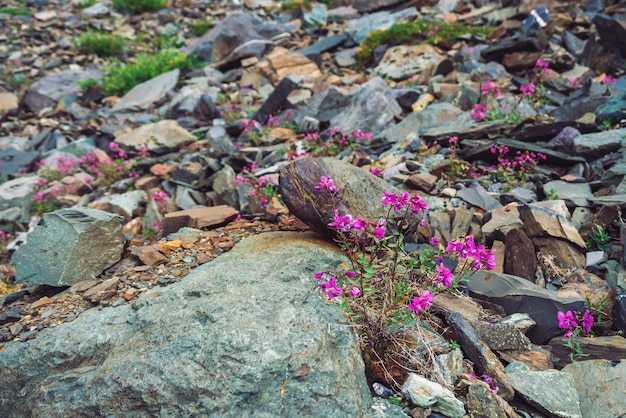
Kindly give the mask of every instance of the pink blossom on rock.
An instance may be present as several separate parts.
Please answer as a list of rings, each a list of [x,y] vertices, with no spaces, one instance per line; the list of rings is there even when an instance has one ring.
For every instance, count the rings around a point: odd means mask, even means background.
[[[428,290],[424,290],[419,296],[414,297],[414,298],[407,308],[412,311],[416,313],[420,313],[421,311],[429,309],[432,305],[434,299],[434,295]]]

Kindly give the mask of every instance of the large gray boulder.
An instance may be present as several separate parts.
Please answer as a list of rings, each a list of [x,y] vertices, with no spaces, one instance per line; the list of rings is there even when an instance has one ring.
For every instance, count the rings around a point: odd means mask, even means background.
[[[50,213],[44,214],[42,221],[28,235],[27,242],[16,251],[11,260],[16,268],[15,279],[16,283],[27,284],[44,284],[52,286],[68,286],[81,281],[94,278],[121,258],[124,245],[124,238],[122,229],[124,220],[121,216],[98,210],[85,208],[63,209]]]
[[[7,342],[0,358],[0,417],[48,416],[189,417],[193,416],[272,417],[320,416],[345,417],[369,416],[371,401],[357,339],[344,314],[319,291],[312,275],[346,260],[336,248],[313,233],[278,232],[262,234],[244,239],[230,252],[194,270],[181,281],[166,288],[157,288],[130,304],[85,312],[72,322],[60,325],[25,343]]]
[[[102,75],[100,71],[65,70],[43,78],[37,81],[30,86],[27,91],[22,102],[32,111],[37,113],[46,108],[54,108],[59,100],[76,98],[80,92],[80,83],[90,78],[100,81]]]

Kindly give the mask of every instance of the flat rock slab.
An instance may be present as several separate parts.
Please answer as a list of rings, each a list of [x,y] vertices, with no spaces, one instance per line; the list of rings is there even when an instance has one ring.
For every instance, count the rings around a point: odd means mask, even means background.
[[[164,236],[177,231],[184,227],[188,227],[198,229],[213,227],[221,225],[231,221],[235,219],[240,212],[226,205],[219,205],[219,206],[189,209],[181,211],[172,212],[165,214],[162,230]]]
[[[547,370],[545,371],[518,371],[514,373],[508,373],[507,375],[515,390],[528,402],[555,417],[570,418],[581,418],[580,401],[574,383],[572,375],[561,371],[553,370]],[[591,416],[598,417],[595,413],[587,416]]]
[[[68,286],[81,281],[94,278],[121,258],[124,245],[124,239],[122,229],[124,218],[107,212],[85,208],[75,209],[62,209],[44,215],[42,220],[27,237],[27,242],[16,251],[11,259],[16,269],[15,277],[16,283],[27,284],[44,284],[52,286]]]
[[[157,288],[140,297],[132,304],[87,311],[71,322],[62,324],[25,343],[8,342],[0,356],[0,416],[14,416],[17,410],[24,416],[191,416],[292,417],[308,415],[358,417],[370,416],[371,399],[356,336],[338,306],[330,305],[313,278],[314,273],[348,261],[336,247],[312,233],[279,232],[262,234],[244,239],[231,251],[197,268],[179,282],[164,288]]]
[[[163,120],[156,123],[144,125],[130,132],[118,136],[115,141],[123,147],[138,152],[139,152],[144,145],[151,154],[161,155],[170,152],[177,151],[181,145],[187,144],[196,140],[194,136],[186,130],[179,126],[177,122],[173,120]]]
[[[472,277],[468,284],[468,289],[473,297],[495,303],[503,307],[507,314],[526,313],[537,323],[526,334],[534,344],[541,344],[555,336],[563,334],[563,330],[558,327],[557,312],[570,310],[574,311],[584,309],[584,302],[582,298],[573,292],[558,292],[546,290],[525,279],[512,275],[481,271],[477,271]]]
[[[36,114],[45,108],[54,108],[59,100],[65,97],[78,95],[80,91],[79,84],[89,78],[94,78],[98,82],[101,78],[101,73],[96,71],[66,70],[46,77],[39,80],[32,84],[28,89],[22,102]]]
[[[113,107],[112,111],[118,111],[131,108],[146,109],[152,104],[161,100],[166,94],[170,90],[176,86],[180,72],[177,68],[138,85],[133,88],[123,96],[121,100]]]
[[[621,360],[616,364],[609,360],[587,360],[566,365],[562,371],[569,373],[573,376],[575,386],[580,398],[580,408],[583,417],[590,417],[605,418],[626,416],[626,399],[624,395],[626,391],[626,360]]]

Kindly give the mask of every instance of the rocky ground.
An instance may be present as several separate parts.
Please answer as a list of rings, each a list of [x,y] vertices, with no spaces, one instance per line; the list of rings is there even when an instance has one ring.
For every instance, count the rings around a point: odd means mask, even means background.
[[[626,5],[610,1],[428,1],[366,0],[308,4],[253,0],[238,2],[173,2],[160,11],[136,15],[108,4],[36,0],[4,5],[0,12],[0,270],[4,296],[0,301],[0,406],[1,416],[200,415],[370,416],[617,417],[626,413],[623,395],[626,316],[625,226],[620,209],[626,204],[624,146],[626,109]],[[345,261],[329,243],[332,209],[314,190],[321,176],[333,178],[342,193],[333,203],[352,215],[375,221],[385,190],[421,195],[429,207],[425,222],[404,243],[416,255],[435,239],[443,246],[466,235],[496,251],[496,269],[475,273],[461,298],[438,294],[429,320],[413,338],[412,358],[421,356],[425,369],[393,366],[365,350],[362,365],[359,344],[337,309],[314,286],[313,273]],[[585,353],[572,363],[558,314],[588,310],[595,320],[591,329],[568,340]],[[155,67],[162,51],[170,51],[162,74],[122,90],[112,88],[145,53]],[[109,32],[126,39],[124,49],[108,58],[89,53],[82,33]]]

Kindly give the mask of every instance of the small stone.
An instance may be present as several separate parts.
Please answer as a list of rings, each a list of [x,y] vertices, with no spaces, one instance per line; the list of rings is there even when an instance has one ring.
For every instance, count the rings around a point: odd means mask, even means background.
[[[409,373],[407,379],[402,388],[402,393],[414,404],[421,407],[430,407],[434,411],[439,412],[451,418],[462,418],[465,414],[465,409],[462,402],[455,398],[454,394],[437,383],[428,380],[414,373]]]

